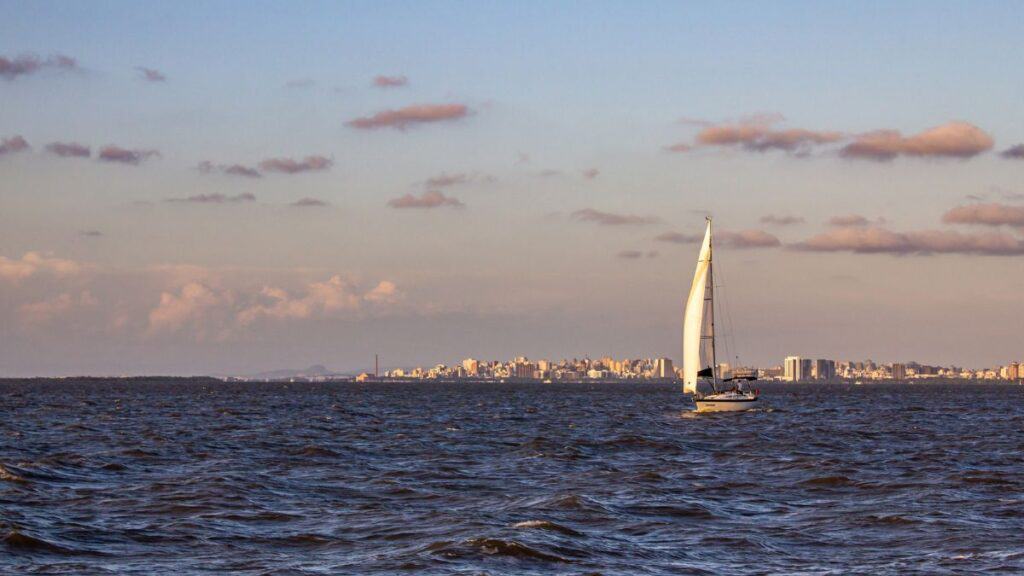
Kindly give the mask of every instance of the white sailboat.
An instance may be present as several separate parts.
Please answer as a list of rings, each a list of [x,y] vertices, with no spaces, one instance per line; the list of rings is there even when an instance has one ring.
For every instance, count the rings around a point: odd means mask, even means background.
[[[699,254],[694,278],[686,304],[683,327],[683,393],[692,395],[698,412],[733,411],[748,410],[759,406],[759,392],[747,389],[741,382],[756,379],[752,377],[731,378],[721,381],[716,373],[717,360],[715,353],[714,310],[714,286],[712,256],[712,222],[708,217],[706,231]],[[711,390],[703,391],[699,388],[702,383]]]

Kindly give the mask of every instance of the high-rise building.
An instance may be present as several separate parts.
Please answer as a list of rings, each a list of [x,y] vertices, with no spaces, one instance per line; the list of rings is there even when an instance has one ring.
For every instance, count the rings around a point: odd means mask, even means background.
[[[906,379],[906,365],[898,363],[893,363],[891,369],[892,378],[896,380],[902,380]]]
[[[1012,362],[1009,366],[1009,370],[1008,379],[1012,380],[1016,380],[1022,377],[1021,367],[1018,362]]]
[[[791,356],[784,359],[784,379],[791,382],[797,382],[805,379],[806,377],[802,371],[803,361],[799,356]]]
[[[479,363],[476,359],[468,358],[462,361],[462,366],[466,373],[470,376],[474,376],[478,375],[479,371]]]
[[[672,360],[668,358],[657,358],[655,365],[655,376],[658,378],[673,378],[675,375]]]
[[[812,378],[818,380],[826,380],[826,381],[834,379],[836,374],[835,363],[833,360],[822,359],[818,359],[813,362],[812,373]]]

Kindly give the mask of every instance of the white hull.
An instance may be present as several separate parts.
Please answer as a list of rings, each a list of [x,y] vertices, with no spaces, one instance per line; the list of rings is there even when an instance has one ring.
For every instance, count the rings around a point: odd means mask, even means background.
[[[713,397],[707,397],[695,400],[697,412],[719,412],[744,411],[760,407],[760,399],[754,395],[746,398],[717,399]]]

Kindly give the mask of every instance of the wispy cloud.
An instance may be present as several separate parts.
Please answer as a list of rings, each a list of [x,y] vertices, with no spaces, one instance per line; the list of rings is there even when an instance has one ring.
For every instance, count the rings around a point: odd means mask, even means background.
[[[166,81],[166,76],[158,70],[151,68],[141,66],[136,68],[139,73],[141,79],[150,82],[162,82]]]
[[[62,157],[80,157],[87,158],[91,156],[91,150],[88,146],[72,142],[53,142],[44,147],[50,153]]]
[[[677,143],[672,145],[666,146],[664,149],[669,152],[682,153],[688,152],[694,150],[694,145],[687,143]]]
[[[693,244],[700,243],[703,239],[703,234],[686,234],[675,232],[667,232],[658,235],[654,239],[655,241],[679,244]]]
[[[744,230],[738,231],[720,230],[715,233],[714,241],[716,245],[739,249],[768,248],[781,246],[781,242],[775,235],[759,230]],[[686,234],[675,232],[667,232],[654,237],[656,241],[680,244],[698,244],[703,241],[703,234]]]
[[[1024,207],[995,203],[973,204],[954,207],[945,213],[942,218],[943,222],[957,224],[974,224],[992,226],[1006,225],[1020,227],[1024,227]]]
[[[439,191],[427,191],[418,197],[412,194],[407,194],[391,200],[387,203],[390,207],[398,209],[406,209],[410,208],[427,209],[444,207],[459,208],[464,207],[464,204],[456,198],[448,196]]]
[[[7,80],[12,80],[20,76],[25,76],[33,74],[45,69],[73,70],[78,68],[78,62],[73,58],[59,54],[43,59],[36,55],[28,54],[11,58],[0,56],[0,76]]]
[[[215,164],[209,161],[203,161],[196,167],[200,172],[205,174],[216,173],[253,178],[261,178],[262,176],[257,169],[239,164]]]
[[[634,260],[644,258],[654,258],[660,254],[653,250],[644,252],[639,250],[623,250],[615,256],[620,259]]]
[[[262,161],[258,164],[262,170],[268,172],[275,172],[289,174],[294,174],[306,172],[327,170],[333,165],[333,161],[325,156],[306,156],[303,160],[297,160],[289,158],[270,158]]]
[[[164,201],[174,203],[222,204],[254,202],[257,198],[251,193],[241,193],[236,195],[230,196],[220,193],[212,193],[210,194],[202,194],[179,198],[169,198]]]
[[[289,204],[294,207],[327,207],[331,205],[327,202],[319,199],[309,197],[305,197],[298,200]]]
[[[426,179],[424,185],[429,188],[442,188],[465,184],[471,181],[472,176],[465,173],[456,173],[450,174],[446,173],[442,173],[436,176]]]
[[[828,225],[836,227],[865,226],[871,222],[866,217],[856,214],[851,214],[847,215],[834,216],[828,220]]]
[[[1007,256],[1024,254],[1024,241],[1008,234],[1000,233],[966,234],[954,231],[931,230],[906,232],[896,232],[879,227],[838,227],[791,246],[799,250],[821,252],[849,252],[862,254],[924,255],[937,254],[962,254]]]
[[[104,236],[104,232],[97,230],[83,230],[79,232],[79,236],[90,238],[96,238]]]
[[[994,143],[992,137],[979,128],[966,122],[954,121],[932,128],[911,136],[903,136],[898,130],[880,130],[859,135],[854,140],[841,149],[840,154],[846,158],[882,161],[892,160],[898,156],[971,158],[992,148]]]
[[[373,86],[380,88],[390,88],[403,87],[408,85],[408,78],[403,75],[390,76],[382,75],[378,75],[373,80]]]
[[[584,179],[591,180],[595,179],[599,176],[600,172],[597,168],[591,168],[589,169],[584,169],[581,173]]]
[[[583,222],[592,222],[600,225],[611,226],[626,226],[649,225],[656,224],[662,222],[659,218],[652,216],[644,216],[628,214],[619,214],[602,211],[591,208],[585,208],[571,213],[571,218]]]
[[[30,150],[30,145],[21,135],[16,135],[12,137],[4,138],[0,142],[0,156]]]
[[[1012,159],[1024,159],[1024,144],[1017,144],[1001,152],[1000,154],[1003,158]]]
[[[137,149],[135,150],[122,148],[114,145],[109,145],[102,148],[99,153],[98,159],[102,161],[127,164],[132,165],[137,165],[153,157],[159,157],[160,153],[156,150],[152,149]]]
[[[385,110],[368,117],[357,118],[347,122],[348,126],[359,129],[393,128],[403,130],[415,125],[420,124],[454,121],[465,117],[471,113],[470,109],[465,104],[425,104],[421,105],[415,105],[393,110]]]
[[[787,226],[801,224],[806,220],[802,217],[790,215],[778,215],[771,214],[760,217],[759,222],[763,224],[782,226]]]

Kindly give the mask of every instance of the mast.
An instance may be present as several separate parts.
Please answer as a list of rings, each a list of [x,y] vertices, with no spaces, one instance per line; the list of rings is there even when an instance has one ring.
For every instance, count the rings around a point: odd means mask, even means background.
[[[715,342],[715,332],[714,319],[715,315],[714,298],[713,250],[713,244],[711,230],[711,218],[707,216],[709,241],[708,262],[708,295],[707,299],[710,305],[710,340],[711,344],[712,360],[711,368],[712,372],[712,387],[717,393],[717,362]]]

